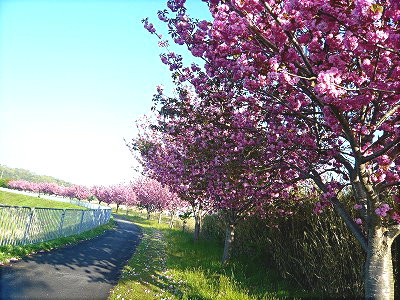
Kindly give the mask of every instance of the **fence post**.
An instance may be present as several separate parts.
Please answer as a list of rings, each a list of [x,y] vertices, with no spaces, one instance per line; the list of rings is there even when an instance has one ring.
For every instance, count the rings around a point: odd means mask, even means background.
[[[27,240],[29,237],[29,233],[32,222],[33,216],[35,209],[36,208],[29,208],[29,214],[28,212],[29,219],[25,227],[25,229],[23,241],[23,245],[27,244]]]
[[[83,222],[84,216],[85,211],[83,210],[82,209],[81,221],[80,222],[79,233],[83,232],[82,231]]]
[[[112,210],[110,210],[112,209],[108,210],[107,215],[105,216],[105,220],[104,218],[103,224],[107,223],[111,216]]]
[[[103,220],[105,212],[105,210],[103,209],[99,209],[98,225],[102,225],[103,224]]]
[[[100,212],[99,225],[105,224],[104,223],[105,214],[107,210],[101,210]]]
[[[108,217],[109,210],[106,211],[105,210],[103,216],[102,221],[102,225],[105,224]]]
[[[63,211],[61,215],[61,217],[59,229],[59,236],[62,237],[62,232],[64,220],[66,212],[66,211],[64,208]]]

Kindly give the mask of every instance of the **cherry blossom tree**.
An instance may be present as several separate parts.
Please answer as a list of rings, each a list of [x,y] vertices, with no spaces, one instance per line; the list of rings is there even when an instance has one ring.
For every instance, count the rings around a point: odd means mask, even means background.
[[[173,228],[174,223],[174,219],[177,213],[180,212],[186,212],[188,209],[188,203],[187,203],[180,198],[177,194],[171,191],[171,189],[168,189],[166,195],[167,199],[168,197],[166,209],[168,210],[170,214],[170,218],[169,227]]]
[[[211,206],[205,194],[206,186],[199,171],[202,167],[201,163],[197,164],[198,161],[192,159],[190,149],[186,148],[187,144],[182,144],[172,139],[156,130],[149,130],[150,123],[147,119],[144,124],[140,124],[139,134],[132,142],[129,146],[132,152],[138,151],[137,160],[141,163],[144,169],[144,173],[148,176],[155,179],[165,185],[169,186],[173,192],[177,194],[181,199],[189,204],[193,213],[195,221],[194,240],[197,241],[200,235],[202,221],[204,214],[210,210]]]
[[[133,184],[131,183],[124,185],[124,203],[126,207],[126,212],[128,215],[128,210],[129,206],[136,206],[138,205],[138,201]]]
[[[62,191],[62,193],[64,197],[68,197],[71,199],[76,198],[80,200],[85,200],[92,196],[92,192],[91,189],[85,186],[81,185],[73,185],[69,187],[68,187]]]
[[[316,204],[316,213],[327,207],[333,207],[346,223],[366,253],[365,278],[365,298],[390,299],[394,297],[391,245],[400,232],[399,200],[399,154],[400,132],[399,127],[400,71],[399,32],[400,4],[396,0],[378,1],[299,1],[217,0],[207,1],[213,18],[213,22],[192,20],[187,14],[183,1],[172,1],[167,2],[172,15],[165,11],[159,11],[159,18],[169,24],[175,43],[186,45],[193,55],[205,59],[204,68],[196,65],[184,67],[180,56],[173,53],[163,54],[161,58],[180,81],[190,83],[204,102],[224,96],[233,99],[232,104],[240,110],[240,103],[245,103],[251,111],[250,118],[264,118],[265,126],[260,129],[270,138],[264,150],[275,157],[283,157],[281,165],[292,169],[294,177],[311,179],[323,194]],[[338,196],[346,185],[352,188],[355,207],[346,207]],[[357,222],[350,217],[349,210],[360,207]],[[145,27],[152,33],[156,33],[155,28],[145,20]]]
[[[54,195],[60,195],[61,191],[60,193],[61,186],[55,183],[41,182],[43,183],[39,183],[39,188],[40,192],[45,193],[43,194]]]
[[[107,198],[109,198],[107,201],[114,203],[118,206],[117,207],[116,211],[118,212],[119,206],[122,205],[132,205],[137,204],[137,198],[133,186],[129,184],[119,184],[115,185],[112,185],[106,188],[107,190],[106,194]]]
[[[169,207],[169,201],[174,200],[171,193],[168,188],[169,187],[164,186],[159,182],[153,179],[142,177],[135,180],[132,184],[134,190],[136,195],[139,207],[146,209],[147,213],[147,219],[150,219],[151,213],[156,212],[161,212]]]
[[[214,211],[219,211],[227,223],[223,262],[229,261],[234,236],[235,226],[244,218],[253,213],[265,213],[268,206],[268,211],[283,214],[291,213],[282,209],[282,202],[276,201],[280,197],[284,197],[286,201],[295,200],[292,186],[287,184],[281,179],[282,175],[287,176],[286,171],[273,165],[279,163],[278,157],[266,166],[264,162],[272,159],[264,150],[263,137],[255,126],[260,126],[259,121],[247,119],[245,110],[237,111],[228,109],[222,110],[210,109],[209,104],[205,105],[186,90],[182,90],[181,99],[167,98],[160,91],[155,100],[163,104],[159,111],[165,118],[157,123],[159,132],[147,128],[135,142],[141,155],[140,159],[146,171],[177,189],[184,198],[189,193],[200,192],[200,203],[205,203]],[[222,100],[220,96],[218,104],[223,105]],[[243,129],[247,129],[248,133],[243,134]],[[281,173],[273,172],[280,169]],[[179,103],[186,103],[183,107]],[[186,182],[190,183],[189,188]]]
[[[109,187],[101,186],[94,186],[96,187],[92,187],[92,191],[96,197],[99,201],[99,203],[103,202],[107,204],[108,205],[112,203],[113,202],[112,198],[113,194],[111,189]]]
[[[42,183],[32,182],[24,180],[14,180],[9,182],[8,187],[22,191],[27,191],[31,192],[38,193],[38,197],[40,197],[40,193],[43,192],[45,185],[47,185],[47,183]]]
[[[30,186],[29,188],[30,183],[26,181],[22,180],[12,180],[8,183],[8,187],[12,189],[21,190],[30,190]]]
[[[276,201],[278,197],[295,200],[288,192],[294,188],[281,179],[282,175],[287,176],[286,169],[274,167],[281,161],[277,157],[273,160],[265,150],[264,143],[264,138],[257,129],[261,125],[258,119],[249,118],[245,109],[238,110],[230,109],[229,102],[221,96],[218,99],[218,104],[226,109],[222,110],[211,106],[209,102],[198,101],[194,95],[185,90],[180,90],[181,94],[180,102],[172,98],[167,98],[159,92],[155,100],[163,104],[159,112],[165,117],[159,124],[164,136],[168,133],[168,137],[163,139],[170,141],[164,148],[170,151],[180,145],[180,158],[185,157],[186,163],[183,167],[191,182],[202,183],[202,198],[207,200],[209,206],[215,211],[219,211],[227,223],[223,262],[229,261],[236,224],[252,213],[265,213],[267,206],[269,212],[286,213],[281,207],[282,203]],[[162,154],[155,155],[154,151],[147,155],[142,150],[142,157],[149,168],[157,166],[152,170],[160,174],[161,180],[165,180],[168,175],[174,174],[172,170],[165,171],[165,164],[176,169],[180,161],[171,159],[171,155],[165,160],[161,159]],[[182,186],[181,177],[175,176],[175,185]],[[152,165],[150,160],[156,160]],[[179,103],[186,103],[182,107]],[[281,173],[273,171],[279,169]]]
[[[100,205],[102,201],[102,193],[103,187],[101,186],[95,185],[91,187],[91,192],[96,198],[99,202]]]
[[[125,203],[125,190],[123,185],[115,185],[109,187],[110,193],[111,201],[116,204],[117,208],[116,207],[116,211],[117,213],[120,205]]]

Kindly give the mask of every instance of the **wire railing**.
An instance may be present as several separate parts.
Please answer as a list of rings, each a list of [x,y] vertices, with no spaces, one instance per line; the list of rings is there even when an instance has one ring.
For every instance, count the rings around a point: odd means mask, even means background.
[[[94,228],[107,223],[111,216],[111,209],[106,207],[99,207],[96,209],[89,209],[85,210],[75,209],[37,208],[27,207],[0,205],[0,246],[7,245],[23,245],[41,242],[80,233]]]

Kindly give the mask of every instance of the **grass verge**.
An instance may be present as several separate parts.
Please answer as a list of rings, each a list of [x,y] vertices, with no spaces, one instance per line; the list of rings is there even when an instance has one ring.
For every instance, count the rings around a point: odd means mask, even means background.
[[[220,261],[222,254],[222,245],[214,241],[204,240],[194,243],[192,239],[192,234],[175,229],[169,229],[167,224],[159,224],[155,221],[146,220],[138,216],[127,217],[143,229],[143,238],[133,257],[124,269],[119,283],[112,291],[109,299],[115,300],[140,299],[148,300],[153,299],[239,299],[247,300],[260,299],[304,298],[316,296],[306,292],[302,291],[277,276],[273,271],[255,264],[250,264],[246,261],[234,261],[227,265],[222,265]]]
[[[107,224],[103,225],[91,230],[82,233],[52,240],[35,244],[20,246],[5,245],[0,247],[0,265],[6,264],[20,259],[29,255],[39,252],[43,252],[52,250],[52,249],[61,247],[66,245],[75,244],[81,241],[93,238],[115,227],[115,222],[112,218]]]
[[[10,192],[0,191],[0,204],[14,206],[22,206],[33,207],[50,208],[73,209],[87,209],[82,207],[72,204],[65,202],[61,202],[30,196],[19,194],[14,193]]]

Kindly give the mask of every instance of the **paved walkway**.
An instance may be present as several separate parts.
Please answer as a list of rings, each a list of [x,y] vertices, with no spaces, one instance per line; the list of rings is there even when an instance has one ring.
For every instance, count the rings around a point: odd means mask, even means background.
[[[48,299],[107,299],[111,288],[117,283],[121,270],[133,253],[139,242],[141,233],[139,227],[116,216],[117,228],[91,240],[84,241],[78,244],[44,253],[36,254],[30,258],[26,258],[11,265],[0,268],[0,299],[8,300],[17,299],[43,300]]]

